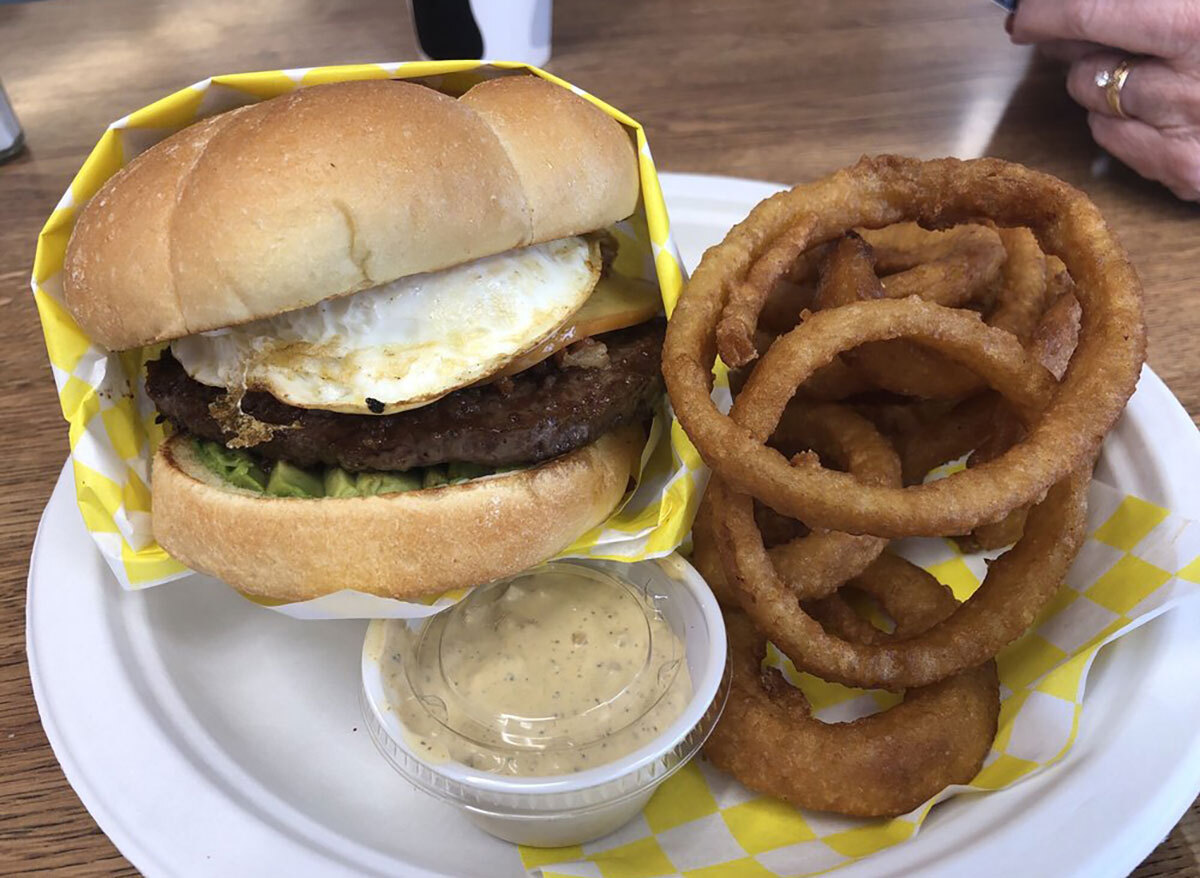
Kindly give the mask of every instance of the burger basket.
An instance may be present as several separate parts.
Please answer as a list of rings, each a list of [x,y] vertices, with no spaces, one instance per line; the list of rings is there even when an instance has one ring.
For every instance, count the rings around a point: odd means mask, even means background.
[[[637,145],[642,193],[634,216],[615,227],[620,244],[616,266],[624,273],[656,282],[667,305],[675,302],[683,273],[643,127],[627,115],[548,73],[525,65],[505,62],[452,61],[372,64],[214,76],[167,96],[112,123],[91,152],[40,233],[34,264],[32,286],[64,415],[69,424],[71,462],[78,503],[85,523],[116,579],[128,590],[168,583],[192,574],[155,543],[151,529],[150,462],[165,433],[142,386],[143,363],[157,356],[161,345],[115,354],[94,344],[63,308],[61,278],[65,249],[80,209],[118,169],[158,141],[204,117],[314,84],[363,79],[414,79],[456,97],[482,80],[507,75],[536,75],[576,92],[625,126]],[[631,561],[670,554],[685,538],[706,474],[682,431],[671,420],[664,406],[656,418],[641,458],[636,484],[609,519],[568,546],[558,557],[589,557]],[[462,596],[462,589],[417,602],[387,599],[357,592],[349,582],[345,590],[313,600],[286,604],[253,597],[254,601],[301,618],[412,617],[427,615]]]
[[[1184,601],[1200,597],[1200,524],[1095,480],[1090,490],[1088,538],[1063,587],[1027,634],[998,655],[1002,700],[998,735],[979,775],[968,785],[949,788],[905,815],[891,819],[859,820],[802,811],[750,791],[697,758],[661,786],[641,816],[613,835],[586,845],[554,850],[519,848],[520,866],[543,875],[613,876],[702,875],[706,878],[818,874],[839,868],[915,836],[935,803],[962,793],[999,790],[1053,769],[1076,743],[1087,674],[1100,648]],[[312,84],[366,78],[418,79],[449,94],[459,94],[483,78],[528,72],[574,90],[626,126],[637,142],[642,194],[637,213],[619,229],[621,269],[658,282],[668,312],[679,294],[683,273],[642,126],[628,116],[544,71],[518,64],[465,61],[399,63],[289,70],[211,77],[110,124],[48,220],[38,240],[32,283],[69,435],[74,479],[83,520],[116,578],[126,590],[162,584],[190,574],[152,541],[148,470],[153,451],[165,435],[139,382],[143,364],[157,348],[110,354],[92,343],[61,306],[61,276],[65,248],[79,209],[117,169],[148,146],[202,117]],[[643,452],[637,484],[610,519],[566,549],[561,556],[636,560],[668,554],[687,534],[707,472],[681,427],[662,411]],[[426,615],[462,596],[454,591],[419,604],[375,598],[349,589],[310,602],[273,605],[273,609],[301,618],[408,617]],[[805,691],[819,719],[848,720],[890,705],[896,696],[850,689],[800,674],[772,647],[767,659]],[[903,541],[897,549],[951,587],[961,600],[973,592],[987,571],[984,555],[963,555],[952,540]],[[730,403],[723,369],[717,370],[718,402]]]

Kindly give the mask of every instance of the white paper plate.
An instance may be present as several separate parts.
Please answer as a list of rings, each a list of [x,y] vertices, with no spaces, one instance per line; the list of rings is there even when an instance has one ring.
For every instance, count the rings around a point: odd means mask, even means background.
[[[300,622],[252,605],[205,576],[141,592],[122,592],[95,551],[77,512],[68,467],[61,476],[41,522],[31,561],[27,610],[28,663],[43,725],[67,777],[92,815],[125,856],[147,875],[520,875],[517,850],[483,834],[452,809],[412,791],[378,756],[361,724],[356,695],[363,622]],[[1079,741],[1061,765],[1006,792],[957,798],[936,808],[916,838],[838,872],[843,875],[1125,875],[1162,839],[1200,790],[1200,605],[1192,602],[1104,649],[1091,675]],[[1147,369],[1125,416],[1107,442],[1100,476],[1113,485],[1200,518],[1200,434],[1162,382]],[[688,266],[776,186],[743,180],[666,174],[662,183],[678,241]]]

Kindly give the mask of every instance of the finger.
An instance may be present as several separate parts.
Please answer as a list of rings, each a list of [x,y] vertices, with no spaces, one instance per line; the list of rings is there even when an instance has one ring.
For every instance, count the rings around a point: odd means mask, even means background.
[[[1037,50],[1050,57],[1070,64],[1088,55],[1103,51],[1105,47],[1091,42],[1067,40],[1052,40],[1037,44]]]
[[[1098,43],[1131,52],[1167,57],[1183,57],[1194,51],[1200,39],[1200,4],[1183,0],[1054,0],[1021,0],[1013,19],[1012,38],[1015,43],[1038,43],[1050,40],[1072,40]]]
[[[1119,119],[1091,112],[1088,118],[1093,136],[1098,144],[1142,176],[1163,183],[1179,198],[1191,201],[1200,200],[1200,138],[1179,138],[1165,135],[1157,129],[1136,119]]]
[[[1151,58],[1133,60],[1120,95],[1120,106],[1126,116],[1139,119],[1159,129],[1200,123],[1200,79],[1176,71],[1170,64]],[[1073,99],[1088,110],[1110,116],[1116,116],[1108,104],[1106,89],[1097,84],[1097,77],[1104,72],[1112,72],[1127,56],[1106,52],[1087,56],[1071,66],[1067,79],[1067,89]]]

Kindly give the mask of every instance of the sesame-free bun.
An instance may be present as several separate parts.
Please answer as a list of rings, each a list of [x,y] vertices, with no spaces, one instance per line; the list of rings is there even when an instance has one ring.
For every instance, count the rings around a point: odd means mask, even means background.
[[[417,273],[441,269],[522,246],[597,229],[629,216],[635,208],[639,190],[636,154],[628,134],[615,120],[568,90],[531,75],[513,75],[479,84],[457,100],[420,85],[398,81],[362,81],[313,86],[203,120],[154,145],[111,178],[82,210],[65,254],[64,291],[66,305],[90,338],[114,351],[271,316]]]
[[[585,532],[606,520],[625,492],[646,438],[639,428],[622,428],[574,451],[535,467],[445,487],[368,497],[304,499],[270,497],[239,489],[221,481],[196,457],[188,437],[178,434],[160,446],[152,464],[153,534],[166,552],[194,569],[214,575],[248,595],[287,602],[307,600],[346,588],[401,599],[420,598],[514,574],[551,558]]]

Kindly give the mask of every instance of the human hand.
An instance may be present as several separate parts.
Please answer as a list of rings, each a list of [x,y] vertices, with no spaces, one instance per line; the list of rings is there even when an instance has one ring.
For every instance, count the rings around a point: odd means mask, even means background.
[[[1096,142],[1145,177],[1159,181],[1184,200],[1200,200],[1200,0],[1022,0],[1008,27],[1015,44],[1039,44],[1071,64],[1066,85],[1072,98],[1089,111],[1088,121]],[[1109,105],[1105,88],[1097,84],[1097,76],[1114,70],[1125,59],[1131,64],[1118,104],[1127,118],[1121,118]]]

